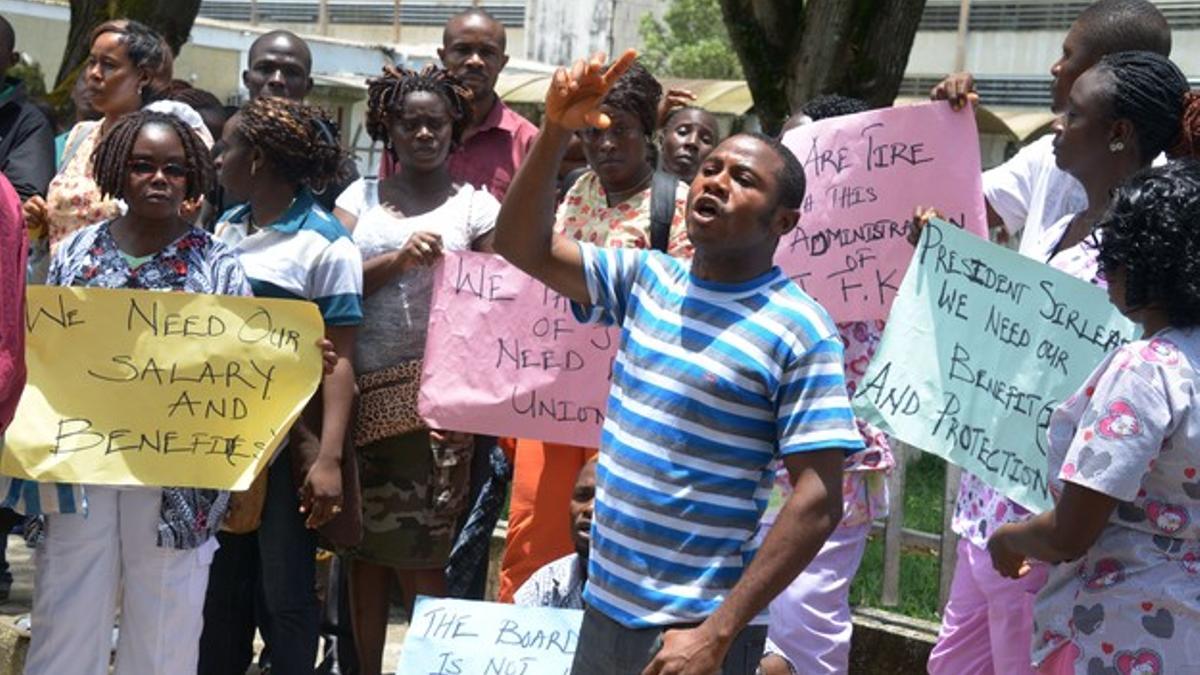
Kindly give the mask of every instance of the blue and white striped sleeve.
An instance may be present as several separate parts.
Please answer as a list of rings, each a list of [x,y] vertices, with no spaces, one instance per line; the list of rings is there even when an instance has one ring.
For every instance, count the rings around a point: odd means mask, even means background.
[[[363,320],[363,275],[361,254],[350,238],[343,236],[331,242],[320,255],[311,272],[310,284],[313,300],[318,305],[326,326],[359,326]]]
[[[777,437],[779,452],[784,454],[841,448],[849,455],[864,448],[847,395],[843,365],[843,345],[835,334],[815,343],[804,353],[795,357],[783,370],[776,395]]]
[[[597,323],[603,325],[620,325],[624,320],[629,297],[638,271],[644,262],[646,252],[640,249],[604,248],[581,242],[579,246],[583,262],[583,272],[591,301],[590,306],[572,302],[572,310],[576,319],[582,323]]]

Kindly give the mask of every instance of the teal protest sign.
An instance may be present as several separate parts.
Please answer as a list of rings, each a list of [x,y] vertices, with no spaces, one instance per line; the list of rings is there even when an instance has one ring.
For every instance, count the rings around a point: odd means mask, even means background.
[[[577,610],[525,607],[508,604],[425,597],[418,597],[403,645],[396,673],[430,675],[569,675],[577,644],[583,611]]]
[[[877,353],[853,398],[855,413],[903,441],[955,463],[1027,508],[1041,512],[1052,506],[1047,486],[1046,431],[1051,414],[1061,401],[1073,394],[1107,353],[1133,339],[1136,329],[1110,303],[1104,290],[936,220],[927,227],[901,285]]]

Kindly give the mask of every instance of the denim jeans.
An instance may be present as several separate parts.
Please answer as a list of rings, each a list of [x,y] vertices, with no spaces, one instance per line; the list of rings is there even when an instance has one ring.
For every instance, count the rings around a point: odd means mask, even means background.
[[[222,535],[222,549],[217,552],[206,598],[204,633],[201,640],[200,674],[213,675],[245,672],[252,652],[253,626],[256,622],[270,650],[271,671],[285,675],[311,675],[314,671],[320,623],[315,574],[316,533],[306,528],[292,476],[290,454],[284,449],[268,469],[267,490],[260,529],[226,550],[224,541],[240,535]],[[250,592],[246,580],[254,580],[255,592]],[[257,555],[246,549],[251,546],[257,547]]]
[[[628,628],[611,619],[595,608],[589,607],[585,611],[571,671],[573,675],[625,675],[640,673],[650,662],[661,647],[662,632],[675,627],[659,627],[639,629]],[[767,626],[746,626],[732,642],[722,666],[721,675],[754,675],[762,656]]]

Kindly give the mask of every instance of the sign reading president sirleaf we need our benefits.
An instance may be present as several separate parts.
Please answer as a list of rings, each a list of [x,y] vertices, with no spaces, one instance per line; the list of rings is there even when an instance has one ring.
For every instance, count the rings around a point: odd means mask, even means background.
[[[188,487],[244,490],[269,460],[320,382],[322,362],[317,343],[325,328],[316,306],[310,302],[166,292],[39,286],[28,289],[25,323],[28,381],[0,455],[0,473],[47,482]]]
[[[1054,408],[1078,389],[1106,354],[1135,338],[1136,328],[1111,305],[1104,290],[966,233],[943,221],[932,221],[924,231],[895,302],[878,351],[856,391],[853,401],[857,414],[906,442],[960,465],[1023,506],[1038,512],[1049,508],[1046,428]]]

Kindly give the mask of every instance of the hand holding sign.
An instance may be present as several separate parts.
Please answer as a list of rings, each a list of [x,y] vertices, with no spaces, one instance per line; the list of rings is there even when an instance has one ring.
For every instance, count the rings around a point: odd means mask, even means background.
[[[906,442],[960,465],[1026,508],[1040,512],[1049,506],[1045,430],[1058,403],[1076,390],[1106,354],[1134,337],[1137,329],[1110,305],[1103,290],[964,232],[944,221],[933,220],[927,225],[902,283],[880,346],[853,398],[856,414]]]

